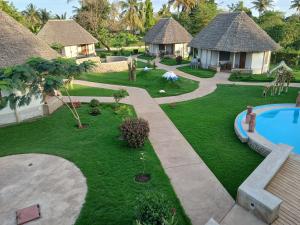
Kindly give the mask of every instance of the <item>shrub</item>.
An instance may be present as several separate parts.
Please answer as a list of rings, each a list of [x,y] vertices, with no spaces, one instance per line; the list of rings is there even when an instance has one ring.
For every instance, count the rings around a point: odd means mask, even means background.
[[[101,113],[100,109],[96,107],[94,107],[90,109],[90,114],[94,116],[100,115]]]
[[[90,106],[92,107],[96,107],[100,105],[100,102],[96,99],[92,99],[90,102]]]
[[[136,217],[137,221],[141,224],[158,225],[163,225],[165,221],[163,220],[168,221],[172,220],[173,213],[172,212],[172,208],[170,203],[166,198],[165,196],[159,193],[151,192],[148,191],[139,196],[137,199],[135,210]]]
[[[300,55],[298,51],[279,51],[277,52],[273,52],[272,55],[271,61],[273,64],[277,64],[281,62],[281,61],[285,61],[287,65],[292,66],[298,66],[300,63]]]
[[[127,93],[126,90],[122,89],[121,90],[115,91],[113,94],[114,99],[117,105],[119,103],[121,99],[126,97]]]
[[[181,56],[177,56],[176,58],[176,62],[178,65],[182,63],[183,59],[183,57]]]
[[[120,127],[121,133],[124,140],[127,141],[128,145],[133,148],[139,148],[144,146],[146,138],[147,138],[150,130],[149,125],[147,121],[141,118],[128,118],[130,119],[126,119]]]
[[[134,56],[135,55],[139,53],[139,49],[134,49],[133,52]]]
[[[133,115],[132,111],[130,107],[126,105],[123,105],[119,107],[115,110],[115,113],[123,118],[131,117]]]

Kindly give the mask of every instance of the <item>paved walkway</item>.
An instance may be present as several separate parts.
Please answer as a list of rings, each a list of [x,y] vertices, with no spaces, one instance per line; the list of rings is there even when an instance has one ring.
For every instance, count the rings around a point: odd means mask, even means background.
[[[191,220],[193,225],[204,225],[211,217],[223,225],[260,225],[264,224],[253,216],[238,206],[234,204],[234,201],[218,180],[201,159],[159,106],[161,104],[186,101],[202,97],[215,91],[218,84],[256,85],[265,85],[265,83],[255,83],[233,82],[228,81],[229,74],[225,73],[218,73],[212,78],[200,78],[187,74],[176,69],[179,66],[166,66],[161,64],[156,60],[157,67],[169,71],[173,71],[179,76],[200,82],[200,86],[193,92],[177,96],[156,98],[152,98],[144,89],[133,87],[96,83],[85,81],[75,81],[76,84],[102,88],[115,89],[123,88],[129,93],[129,97],[123,100],[122,103],[133,104],[138,116],[143,118],[149,121],[151,131],[149,138],[155,151],[159,158],[186,213]],[[103,102],[113,102],[113,98],[95,97],[73,97],[84,102],[88,102],[93,98],[97,98]],[[300,87],[300,84],[292,84],[293,87]]]
[[[12,156],[0,157],[0,221],[1,225],[16,225],[16,210],[31,206],[39,203],[41,207],[41,218],[31,223],[33,225],[56,225],[60,224],[67,225],[72,225],[75,223],[85,199],[87,191],[86,179],[78,168],[72,163],[60,157],[42,154],[21,154]]]

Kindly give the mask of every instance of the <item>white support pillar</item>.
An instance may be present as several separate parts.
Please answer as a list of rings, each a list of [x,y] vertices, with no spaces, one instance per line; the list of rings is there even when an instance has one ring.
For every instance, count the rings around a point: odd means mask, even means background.
[[[235,65],[236,53],[233,53],[233,62],[232,69],[236,68],[235,67]]]

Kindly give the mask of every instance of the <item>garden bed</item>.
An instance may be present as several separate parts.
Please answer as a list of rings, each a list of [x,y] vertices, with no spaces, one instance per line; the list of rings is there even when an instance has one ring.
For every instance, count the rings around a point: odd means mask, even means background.
[[[163,79],[162,76],[166,71],[162,70],[151,70],[147,72],[138,69],[137,73],[137,77],[136,81],[129,81],[128,76],[128,71],[119,72],[111,73],[86,73],[81,75],[79,79],[95,82],[122,85],[138,87],[146,89],[152,97],[173,96],[179,95],[191,92],[198,88],[198,82],[183,78],[180,77],[179,80],[174,82]],[[166,93],[159,93],[160,90],[165,90]]]
[[[163,193],[170,200],[177,211],[178,224],[185,225],[190,224],[184,213],[167,177],[162,168],[159,160],[155,154],[149,142],[140,150],[135,150],[128,148],[126,144],[118,139],[120,134],[119,127],[122,119],[114,113],[110,105],[101,105],[101,115],[97,116],[91,116],[88,112],[90,107],[84,104],[79,110],[83,123],[89,124],[89,128],[80,130],[73,126],[76,124],[67,108],[63,107],[52,115],[38,120],[34,122],[29,122],[0,129],[0,135],[2,139],[0,150],[0,156],[25,153],[39,153],[55,155],[62,157],[75,163],[81,170],[87,179],[88,191],[85,204],[75,225],[99,224],[112,225],[120,224],[125,225],[132,225],[134,220],[134,210],[137,196],[147,191],[151,191]],[[141,184],[134,181],[135,175],[139,173],[143,168],[140,158],[140,152],[142,149],[145,153],[147,158],[146,165],[146,171],[151,174],[151,181]]]
[[[207,69],[203,69],[199,68],[200,69],[193,68],[190,66],[184,66],[182,67],[178,67],[177,69],[188,74],[202,78],[209,78],[214,77],[214,76],[216,73],[216,71],[211,70]]]
[[[294,102],[297,96],[298,90],[294,88],[290,89],[289,93],[274,97],[262,97],[263,87],[227,85],[220,85],[215,92],[205,97],[191,101],[180,103],[173,105],[163,105],[162,107],[176,126],[189,142],[195,150],[232,196],[235,198],[238,188],[241,184],[263,160],[263,157],[249,148],[246,144],[242,144],[236,135],[233,126],[235,118],[241,111],[245,110],[247,105],[260,105],[276,103],[287,103]]]

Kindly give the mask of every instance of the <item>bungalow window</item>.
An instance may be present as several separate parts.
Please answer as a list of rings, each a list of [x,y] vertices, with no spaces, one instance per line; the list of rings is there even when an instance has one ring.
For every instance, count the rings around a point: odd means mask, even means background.
[[[230,52],[225,52],[221,51],[219,55],[219,61],[230,61]]]

